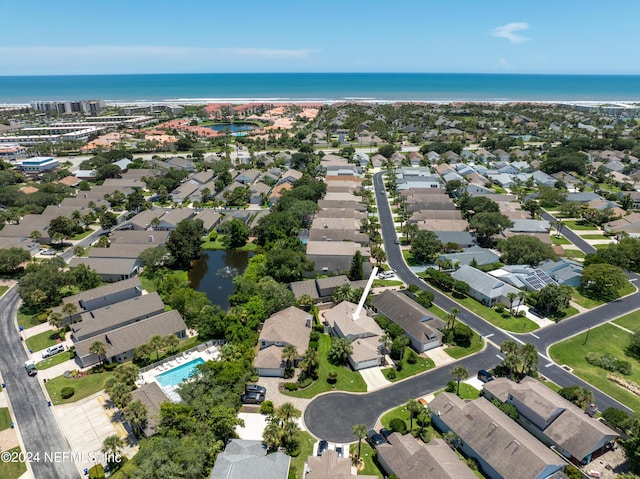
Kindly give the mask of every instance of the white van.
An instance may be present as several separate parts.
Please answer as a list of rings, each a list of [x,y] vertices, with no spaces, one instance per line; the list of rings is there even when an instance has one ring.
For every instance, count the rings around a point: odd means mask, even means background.
[[[42,358],[44,359],[50,357],[59,353],[63,352],[65,349],[63,344],[59,344],[57,345],[56,345],[46,349],[42,354]]]

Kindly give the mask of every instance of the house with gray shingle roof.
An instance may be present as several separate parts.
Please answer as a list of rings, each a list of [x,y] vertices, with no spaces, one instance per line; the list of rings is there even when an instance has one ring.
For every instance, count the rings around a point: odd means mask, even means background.
[[[402,292],[387,290],[383,294],[375,296],[372,302],[373,309],[386,317],[392,322],[402,327],[411,342],[411,347],[419,353],[438,347],[442,345],[442,334],[439,330],[445,326],[445,322],[433,316],[429,311]]]
[[[468,265],[463,265],[451,275],[453,279],[466,282],[470,288],[469,295],[486,305],[491,306],[499,302],[506,304],[510,304],[507,297],[508,293],[518,293],[519,290],[508,284],[490,275]]]
[[[491,264],[499,261],[500,256],[493,251],[476,245],[469,248],[465,248],[462,252],[439,255],[438,259],[449,260],[452,265],[470,265],[475,260],[476,265],[481,266]]]
[[[545,479],[565,466],[566,462],[490,402],[483,398],[467,402],[451,393],[444,392],[435,397],[430,404],[432,424],[443,433],[452,432],[458,438],[455,443],[464,455],[477,460],[483,473],[491,479]]]
[[[111,282],[125,280],[137,275],[141,267],[142,262],[138,259],[132,258],[95,258],[75,257],[70,260],[69,266],[72,268],[82,264],[96,271],[101,276],[104,281]]]
[[[549,446],[552,446],[565,457],[576,463],[586,464],[612,448],[612,444],[619,436],[615,431],[559,395],[537,380],[527,376],[518,383],[505,378],[499,378],[484,385],[483,395],[490,400],[496,399],[501,403],[513,404],[518,413],[518,423]]]
[[[223,452],[218,455],[209,479],[246,479],[250,478],[263,479],[288,479],[291,457],[281,452],[267,453],[267,447],[262,441],[231,439]]]

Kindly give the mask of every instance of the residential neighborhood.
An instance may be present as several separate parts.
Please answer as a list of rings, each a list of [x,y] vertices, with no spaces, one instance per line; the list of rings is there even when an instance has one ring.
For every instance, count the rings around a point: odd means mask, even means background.
[[[192,477],[261,477],[310,479],[341,477],[570,478],[636,474],[640,369],[638,271],[640,196],[635,179],[640,173],[637,113],[564,104],[490,103],[258,103],[123,107],[88,100],[87,112],[68,110],[65,103],[38,102],[17,112],[0,112],[10,125],[0,132],[0,233],[1,277],[0,412],[11,426],[0,430],[1,450],[25,451],[61,440],[72,453],[106,459],[59,466],[27,465],[11,477],[73,477],[145,477],[158,457]]]

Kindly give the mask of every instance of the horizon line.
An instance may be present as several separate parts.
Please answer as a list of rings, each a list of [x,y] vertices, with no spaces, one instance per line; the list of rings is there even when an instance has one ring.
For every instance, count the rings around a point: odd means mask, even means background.
[[[538,72],[534,73],[520,72],[442,72],[396,71],[392,72],[378,71],[380,72],[355,71],[351,72],[347,71],[320,71],[306,72],[285,71],[281,72],[172,72],[118,73],[36,73],[32,74],[26,73],[20,74],[0,75],[0,78],[31,77],[60,77],[83,76],[102,76],[159,75],[484,75],[507,76],[602,76],[633,77],[640,76],[640,73],[544,73]]]

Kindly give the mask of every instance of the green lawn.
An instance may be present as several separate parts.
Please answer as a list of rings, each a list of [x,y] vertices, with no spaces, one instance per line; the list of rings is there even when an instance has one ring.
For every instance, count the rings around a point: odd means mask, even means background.
[[[17,479],[21,477],[27,470],[26,462],[22,462],[18,461],[14,462],[6,462],[0,461],[0,479]],[[21,449],[18,445],[16,447],[2,452],[15,453],[20,453]]]
[[[573,244],[568,240],[563,236],[559,237],[555,235],[551,235],[551,239],[553,244],[556,245],[564,245]]]
[[[406,408],[406,404],[402,405],[389,411],[383,415],[380,420],[384,428],[389,428],[391,420],[395,418],[398,418],[405,422],[407,430],[409,429],[410,421],[410,416],[409,412]],[[431,437],[436,437],[440,438],[442,434],[438,433],[430,424],[424,428],[429,432]],[[417,420],[414,416],[413,425],[413,431],[417,433],[421,427],[417,424]]]
[[[587,332],[585,332],[551,347],[550,352],[551,358],[560,365],[565,364],[571,367],[576,375],[634,410],[640,410],[640,397],[606,379],[610,372],[598,367],[589,364],[584,356],[589,352],[609,353],[619,359],[632,362],[632,374],[625,378],[640,384],[640,361],[630,357],[626,356],[624,352],[630,341],[630,334],[610,324],[604,324]],[[587,345],[584,344],[588,333]]]
[[[0,297],[6,293],[6,292],[9,288],[6,286],[0,286]]]
[[[552,390],[556,392],[557,392],[562,388],[553,382],[549,380],[544,380],[539,377],[538,376],[538,381],[539,381],[546,386]]]
[[[531,320],[525,317],[513,317],[506,311],[501,314],[497,312],[493,309],[485,306],[471,297],[465,296],[463,298],[456,294],[455,296],[449,292],[444,292],[452,299],[489,322],[495,326],[508,331],[519,333],[524,333],[533,331],[539,329],[539,326]]]
[[[477,332],[473,331],[473,337],[471,343],[469,347],[453,346],[449,346],[443,350],[448,354],[448,355],[455,359],[459,359],[466,356],[473,354],[479,351],[483,348],[484,342],[483,340]]]
[[[466,383],[461,382],[460,385],[459,396],[463,399],[469,400],[473,400],[480,397],[480,391],[470,385]]]
[[[48,330],[36,335],[26,339],[26,343],[28,347],[31,351],[39,351],[45,349],[58,343],[58,336],[59,330]]]
[[[67,351],[62,352],[64,353],[60,353],[48,358],[41,361],[36,364],[36,368],[39,370],[43,370],[62,363],[71,359],[71,354]]]
[[[414,259],[412,254],[410,250],[402,250],[402,254],[406,262],[409,266],[419,266],[419,265]]]
[[[557,321],[555,322],[562,320],[562,319],[566,319],[579,313],[579,311],[575,308],[571,306],[569,306],[569,307],[556,313],[547,315],[548,318]]]
[[[67,378],[60,376],[46,382],[46,388],[54,405],[69,403],[85,398],[103,389],[105,382],[109,379],[114,376],[114,372],[105,372],[101,373],[89,374],[81,378]],[[75,388],[75,394],[67,399],[62,399],[60,395],[61,390],[67,386]]]
[[[93,233],[94,231],[90,229],[90,230],[74,235],[71,239],[74,240],[81,240]]]
[[[331,344],[331,338],[323,333],[320,337],[318,350],[320,354],[321,361],[318,370],[318,378],[313,384],[306,388],[301,390],[291,392],[287,391],[283,391],[284,394],[295,397],[310,398],[327,391],[336,390],[352,392],[366,392],[367,388],[366,383],[359,373],[351,370],[351,368],[346,366],[337,366],[330,364],[327,357]],[[338,375],[336,385],[332,385],[327,382],[328,372],[335,371]]]
[[[633,312],[616,319],[612,321],[619,325],[635,332],[640,332],[640,310],[638,310]]]
[[[359,470],[357,474],[376,476],[382,479],[384,476],[376,464],[375,458],[376,456],[376,452],[363,438],[361,445],[360,454],[361,452],[361,458],[364,464],[363,469]],[[357,454],[358,448],[358,444],[356,443],[350,445],[350,453],[354,458]]]
[[[37,318],[37,315],[31,315],[23,313],[19,310],[17,315],[18,325],[19,325],[26,329],[42,324]]]
[[[436,366],[431,359],[418,356],[416,364],[409,364],[406,359],[410,353],[411,349],[406,346],[404,354],[404,358],[402,362],[402,367],[401,371],[396,371],[396,375],[395,379],[389,379],[392,383],[418,374],[433,368]]]
[[[567,259],[584,258],[586,257],[585,253],[580,250],[574,249],[564,249],[564,254]]]
[[[609,239],[603,234],[584,234],[579,236],[581,237],[581,238],[586,240],[593,239],[591,240],[596,240]]]
[[[4,430],[9,428],[12,421],[11,420],[9,409],[5,407],[6,408],[0,408],[0,431]]]
[[[581,294],[580,290],[577,288],[573,288],[572,300],[579,305],[585,308],[590,309],[601,305],[606,303],[606,301],[595,299],[589,298]],[[629,294],[634,293],[636,290],[635,286],[632,283],[628,282],[625,286],[620,292],[620,297],[625,296]]]
[[[291,479],[303,479],[304,465],[308,457],[312,455],[314,443],[317,441],[308,433],[304,431],[299,431],[297,434],[299,447],[298,448],[299,453],[295,457],[291,457],[291,461],[288,478]]]
[[[432,303],[432,305],[428,308],[427,309],[441,319],[447,318],[446,317],[448,313],[436,305]]]
[[[207,250],[226,250],[227,248],[222,244],[222,239],[225,235],[220,234],[216,237],[216,241],[212,241],[208,238],[202,245],[202,249]],[[255,251],[258,247],[258,245],[254,243],[248,243],[236,250],[243,251]]]
[[[564,220],[563,222],[566,226],[567,227],[573,230],[579,230],[577,231],[588,230],[598,230],[597,226],[580,224],[580,222],[575,220]]]
[[[372,287],[376,288],[377,287],[401,286],[404,284],[402,281],[392,280],[381,280],[377,279],[373,281]]]
[[[597,250],[606,249],[610,247],[612,243],[606,243],[604,244],[599,244],[591,245]]]

